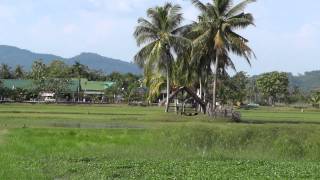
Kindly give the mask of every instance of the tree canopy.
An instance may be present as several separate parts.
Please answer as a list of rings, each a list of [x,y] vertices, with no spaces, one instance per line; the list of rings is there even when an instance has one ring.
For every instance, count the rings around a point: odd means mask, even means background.
[[[289,82],[288,74],[287,73],[279,72],[269,72],[271,73],[266,73],[261,75],[257,80],[257,85],[259,89],[259,90],[263,95],[264,97],[268,98],[268,102],[273,105],[276,101],[283,99],[284,99],[287,94],[288,94]]]
[[[151,79],[156,75],[162,74],[166,74],[167,92],[167,103],[166,112],[168,112],[169,105],[170,83],[170,76],[171,78],[175,61],[175,56],[179,57],[183,56],[184,51],[191,47],[190,41],[182,36],[178,36],[182,28],[181,25],[183,19],[180,6],[169,3],[166,3],[162,6],[157,6],[153,8],[149,8],[147,11],[147,15],[148,19],[142,18],[138,18],[138,25],[135,30],[134,35],[138,46],[144,46],[135,56],[135,61],[139,66],[144,68],[144,73],[146,77],[146,82],[151,88]]]

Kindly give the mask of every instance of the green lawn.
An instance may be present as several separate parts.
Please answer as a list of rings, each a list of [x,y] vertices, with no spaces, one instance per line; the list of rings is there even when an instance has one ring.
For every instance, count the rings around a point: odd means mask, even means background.
[[[212,120],[205,116],[188,117],[162,113],[163,109],[155,107],[150,108],[121,106],[94,106],[82,105],[76,106],[54,105],[38,105],[8,104],[0,106],[0,179],[320,179],[320,113],[316,110],[306,110],[302,114],[300,109],[280,108],[261,108],[256,110],[242,111],[244,123],[234,123],[221,120]]]

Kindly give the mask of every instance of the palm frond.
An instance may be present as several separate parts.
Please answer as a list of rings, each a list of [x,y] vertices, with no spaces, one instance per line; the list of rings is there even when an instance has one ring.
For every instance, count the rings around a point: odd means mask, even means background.
[[[144,47],[135,55],[134,60],[134,61],[139,67],[144,68],[146,62],[150,56],[150,53],[151,55],[153,50],[154,50],[157,43],[156,41],[154,42],[149,44]]]
[[[207,10],[207,8],[205,4],[204,4],[199,0],[191,0],[192,4],[196,7],[202,12],[200,13],[205,13]]]
[[[152,29],[157,30],[157,27],[153,26],[155,25],[153,24],[149,21],[143,18],[139,18],[138,20],[138,24],[141,26],[142,26]]]
[[[135,36],[137,44],[139,47],[142,43],[143,44],[154,41],[158,39],[159,39],[158,34],[156,29],[152,29],[148,27],[142,26],[137,26],[134,33],[134,38]]]
[[[239,13],[242,13],[248,4],[255,2],[257,1],[255,0],[245,0],[236,5],[232,8],[229,11],[226,15],[226,17],[230,17],[234,16]]]
[[[227,20],[226,19],[226,23],[230,25],[230,28],[234,29],[241,28],[245,28],[251,25],[254,25],[254,18],[252,14],[248,13],[241,13],[236,16],[232,17]]]
[[[152,24],[159,29],[161,28],[161,18],[157,8],[149,8],[147,11],[147,15],[149,19],[150,19]]]
[[[193,27],[194,27],[194,24],[190,24],[186,25],[179,27],[175,29],[171,32],[172,34],[181,36],[185,37],[191,32]]]
[[[184,56],[182,55],[186,53],[184,52],[188,52],[191,51],[192,47],[192,41],[188,39],[181,36],[172,35],[171,37],[170,35],[170,39],[171,47],[173,48],[175,52],[178,56]]]
[[[252,49],[247,45],[248,41],[244,38],[243,38],[239,35],[233,32],[229,32],[227,35],[230,42],[229,44],[230,46],[231,51],[237,55],[241,57],[244,57],[247,61],[247,63],[251,66],[250,58],[251,59],[256,57]]]
[[[215,4],[219,11],[219,14],[224,15],[225,15],[230,8],[232,4],[232,0],[215,0]]]

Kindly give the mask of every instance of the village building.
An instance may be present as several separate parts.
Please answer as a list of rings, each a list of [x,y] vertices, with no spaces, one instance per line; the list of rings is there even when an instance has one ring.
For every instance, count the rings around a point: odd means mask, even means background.
[[[32,101],[55,102],[102,102],[106,102],[107,98],[105,96],[105,91],[110,88],[116,83],[108,81],[90,81],[86,79],[74,79],[68,80],[67,87],[62,88],[65,90],[59,94],[59,98],[55,92],[51,91],[38,91],[40,85],[36,81],[25,79],[27,80],[15,79],[0,79],[0,87],[7,91],[0,91],[0,100],[5,101],[13,101],[12,94],[7,92],[17,92],[21,99],[21,101]]]

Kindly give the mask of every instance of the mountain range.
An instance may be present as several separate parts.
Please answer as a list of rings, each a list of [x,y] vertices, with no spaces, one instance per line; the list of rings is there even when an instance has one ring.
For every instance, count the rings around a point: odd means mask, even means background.
[[[0,45],[0,64],[3,63],[10,65],[11,67],[15,67],[17,65],[22,65],[26,70],[30,69],[31,65],[35,60],[42,59],[45,63],[49,63],[54,60],[62,60],[68,64],[73,64],[77,61],[87,66],[92,69],[101,70],[106,73],[118,72],[122,73],[126,73],[141,74],[142,70],[136,65],[132,63],[127,62],[102,56],[98,54],[92,53],[81,53],[81,54],[71,58],[64,58],[60,56],[49,54],[45,54],[35,53],[28,50],[21,49],[16,47],[4,45]],[[305,92],[319,88],[320,88],[320,71],[311,71],[303,74],[295,75],[288,73],[291,87],[297,86],[298,87]]]
[[[0,63],[4,63],[9,65],[14,68],[17,65],[22,65],[25,69],[29,69],[34,61],[40,59],[45,63],[49,63],[54,60],[61,60],[68,64],[74,64],[77,60],[82,64],[86,65],[92,69],[100,70],[108,74],[114,72],[127,73],[140,74],[142,71],[137,65],[124,61],[110,58],[102,56],[98,54],[92,53],[81,53],[81,54],[71,58],[65,58],[60,56],[49,54],[45,54],[35,53],[28,50],[22,49],[16,47],[4,45],[0,45]]]

